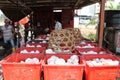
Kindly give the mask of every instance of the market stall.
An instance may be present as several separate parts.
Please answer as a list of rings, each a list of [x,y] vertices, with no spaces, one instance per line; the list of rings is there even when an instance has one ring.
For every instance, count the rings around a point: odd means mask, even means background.
[[[45,38],[43,35],[38,35],[40,36],[34,39],[34,40],[27,43],[29,46],[25,46],[21,47],[18,49],[13,53],[1,60],[0,62],[2,66],[4,80],[22,80],[20,79],[25,80],[27,79],[32,80],[36,79],[37,80],[59,80],[63,79],[66,80],[70,79],[79,80],[94,80],[99,79],[99,80],[103,79],[107,80],[109,79],[116,80],[116,76],[119,80],[119,57],[116,56],[111,52],[110,51],[103,48],[98,48],[100,47],[96,44],[92,42],[84,41],[79,42],[81,43],[75,43],[75,39],[73,37],[74,34],[70,32],[70,31],[66,29],[61,29],[63,30],[56,30],[52,32],[49,34],[49,38]],[[35,45],[37,44],[41,44],[41,40],[43,41],[47,39],[48,41],[46,47],[42,46],[38,47]],[[33,42],[36,40],[37,40],[37,42]],[[111,77],[106,77],[106,76],[110,76]],[[66,41],[61,41],[64,40]]]

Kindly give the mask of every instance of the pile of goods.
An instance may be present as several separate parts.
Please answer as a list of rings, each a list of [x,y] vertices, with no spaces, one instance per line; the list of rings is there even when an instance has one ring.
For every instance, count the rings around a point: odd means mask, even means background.
[[[37,54],[42,53],[38,50],[37,50],[33,51],[35,50],[29,51],[28,52],[25,48],[24,50],[21,50],[20,53],[25,54],[29,54],[27,53],[35,54],[33,53]]]
[[[20,61],[20,63],[39,63],[41,61],[37,58],[28,58],[23,61]]]
[[[39,36],[36,38],[34,39],[37,40],[49,40],[49,38],[50,34],[46,34],[48,35],[43,35]]]
[[[52,56],[47,60],[47,64],[50,65],[72,65],[70,64],[74,65],[78,65],[79,63],[79,57],[76,55],[72,55],[69,59],[68,58],[66,62],[63,58],[60,58],[56,56],[52,55],[54,56]]]
[[[42,46],[38,44],[39,45],[34,45],[26,44],[26,47],[42,47]]]
[[[96,58],[91,60],[86,61],[86,63],[90,66],[118,66],[119,65],[119,61],[118,60],[106,59],[102,58],[98,59],[100,58]]]
[[[106,54],[106,52],[104,51],[96,52],[91,50],[91,51],[84,52],[80,52],[80,54]]]
[[[45,53],[48,54],[55,54],[55,52],[51,49],[46,49]]]
[[[79,46],[75,46],[75,48],[94,48],[96,47],[90,44],[86,44],[88,45],[81,46],[77,45]]]
[[[62,50],[59,48],[58,47],[57,51],[55,51],[52,49],[46,49],[45,53],[46,51],[46,54],[51,54],[64,53],[68,54],[73,53],[69,50]]]

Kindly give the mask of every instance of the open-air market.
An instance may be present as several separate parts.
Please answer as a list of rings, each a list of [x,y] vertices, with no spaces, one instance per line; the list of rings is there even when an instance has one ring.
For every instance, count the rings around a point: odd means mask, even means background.
[[[120,27],[120,0],[0,0],[0,80],[120,80]]]

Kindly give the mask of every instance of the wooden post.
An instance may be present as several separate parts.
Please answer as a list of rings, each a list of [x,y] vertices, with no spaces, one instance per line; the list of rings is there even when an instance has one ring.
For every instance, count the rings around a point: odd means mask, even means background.
[[[99,47],[102,47],[103,36],[104,26],[104,20],[105,8],[105,1],[107,0],[101,0],[100,7],[100,24],[99,28],[100,26],[99,31],[99,44],[98,42]]]

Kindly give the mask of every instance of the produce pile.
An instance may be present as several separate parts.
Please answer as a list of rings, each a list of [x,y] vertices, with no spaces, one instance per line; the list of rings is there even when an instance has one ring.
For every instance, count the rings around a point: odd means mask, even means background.
[[[90,66],[118,66],[119,65],[119,61],[118,60],[106,59],[102,58],[98,59],[100,58],[96,58],[91,60],[86,61],[86,63]]]
[[[59,48],[58,47],[57,51],[55,51],[52,49],[46,49],[45,53],[46,51],[46,54],[51,54],[64,53],[68,54],[73,53],[69,50],[62,50]]]
[[[72,55],[69,59],[68,58],[66,62],[63,58],[60,58],[56,56],[52,55],[54,56],[52,56],[47,60],[47,64],[50,65],[72,65],[70,64],[74,65],[78,65],[79,63],[79,57],[76,55]]]
[[[37,36],[39,37],[35,38],[35,40],[49,40],[49,38],[50,34],[46,34],[48,35]]]
[[[78,45],[74,47],[76,48],[94,48],[96,47],[90,44],[88,44],[83,46],[81,45],[82,46]]]
[[[34,51],[35,50],[29,51],[28,51],[25,49],[23,50],[21,50],[20,53],[25,54],[32,53],[33,54],[37,54],[42,53],[38,50],[36,50]]]
[[[37,58],[28,58],[23,61],[20,61],[20,63],[39,63],[41,61]]]
[[[26,47],[42,47],[42,46],[38,44],[39,45],[34,45],[26,44]]]
[[[80,54],[106,54],[106,52],[104,51],[96,52],[91,50],[91,51],[84,52],[80,52]]]

